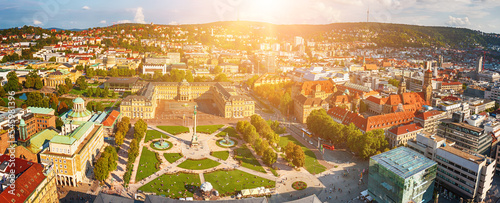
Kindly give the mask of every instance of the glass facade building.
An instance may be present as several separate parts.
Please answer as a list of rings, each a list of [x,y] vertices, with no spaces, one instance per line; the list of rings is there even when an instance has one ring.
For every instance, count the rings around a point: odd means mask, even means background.
[[[405,147],[400,147],[371,157],[369,163],[368,191],[371,197],[378,202],[399,203],[406,203],[412,201],[418,203],[431,201],[434,188],[434,181],[436,177],[437,163],[414,151]]]

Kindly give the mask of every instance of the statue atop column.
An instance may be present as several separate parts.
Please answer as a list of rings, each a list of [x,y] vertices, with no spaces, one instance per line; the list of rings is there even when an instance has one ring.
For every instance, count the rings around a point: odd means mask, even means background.
[[[196,134],[196,122],[197,124],[196,117],[197,111],[197,107],[195,104],[194,109],[194,119],[193,134],[191,142],[191,146],[196,146],[200,143],[198,141],[198,136]]]

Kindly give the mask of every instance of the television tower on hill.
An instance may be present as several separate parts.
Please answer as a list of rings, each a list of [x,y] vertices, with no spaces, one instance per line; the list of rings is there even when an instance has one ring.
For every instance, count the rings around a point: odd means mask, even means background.
[[[367,22],[369,22],[369,7],[367,10]]]

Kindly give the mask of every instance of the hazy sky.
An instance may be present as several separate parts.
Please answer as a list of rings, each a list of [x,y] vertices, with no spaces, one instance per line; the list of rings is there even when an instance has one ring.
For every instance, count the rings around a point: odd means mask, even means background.
[[[217,21],[236,20],[260,21],[280,24],[325,24],[337,22],[365,22],[367,18],[367,10],[369,9],[369,21],[423,25],[464,27],[482,31],[500,33],[500,0],[140,0],[37,0],[0,0],[0,28],[7,28],[25,25],[33,25],[47,28],[51,27],[66,28],[83,28],[103,26],[126,22],[168,24],[183,24],[204,23]]]

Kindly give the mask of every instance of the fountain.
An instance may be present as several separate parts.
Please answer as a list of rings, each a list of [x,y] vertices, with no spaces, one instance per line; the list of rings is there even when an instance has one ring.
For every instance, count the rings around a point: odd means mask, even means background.
[[[226,132],[226,136],[223,138],[225,139],[219,140],[219,144],[225,147],[230,147],[235,145],[235,141],[234,141],[230,139],[228,134]]]
[[[162,149],[166,149],[170,146],[168,142],[165,142],[163,137],[162,135],[159,141],[155,141],[153,145],[155,147],[153,148]]]

